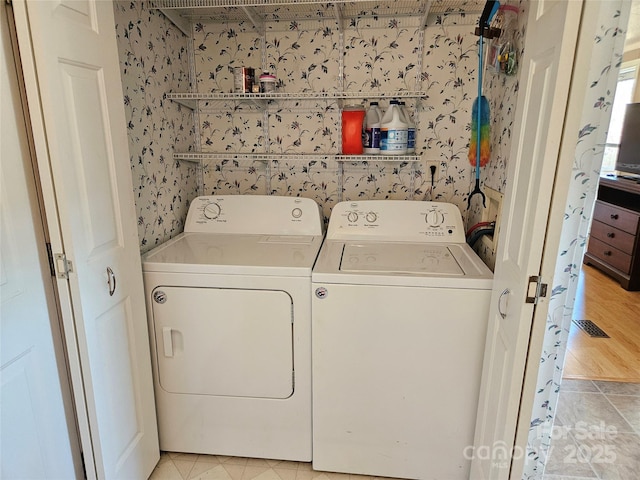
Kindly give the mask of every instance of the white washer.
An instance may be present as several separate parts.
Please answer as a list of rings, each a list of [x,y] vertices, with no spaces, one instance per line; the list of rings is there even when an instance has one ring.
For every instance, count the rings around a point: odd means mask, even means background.
[[[184,233],[142,256],[161,450],[170,451],[307,461],[311,460],[311,271],[322,242],[322,222],[318,205],[311,199],[273,196],[207,196],[195,198],[189,210]]]
[[[313,467],[317,470],[419,479],[468,479],[470,464],[464,450],[473,440],[492,280],[492,273],[466,243],[461,216],[456,206],[444,202],[373,201],[341,202],[333,208],[325,241],[313,271],[312,327],[313,349]]]

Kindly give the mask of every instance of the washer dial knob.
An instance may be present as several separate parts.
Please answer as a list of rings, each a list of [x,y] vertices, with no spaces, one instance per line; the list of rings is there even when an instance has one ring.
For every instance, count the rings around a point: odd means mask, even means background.
[[[439,227],[444,221],[444,215],[440,212],[435,210],[431,210],[426,214],[425,219],[426,223],[431,227]]]
[[[365,217],[367,221],[367,222],[372,223],[376,221],[377,219],[377,214],[374,212],[368,212]]]
[[[221,207],[216,203],[210,203],[205,206],[204,210],[204,214],[206,218],[211,220],[216,219],[218,218],[221,212]]]
[[[292,217],[298,219],[296,218],[300,218],[302,215],[302,211],[301,209],[296,207],[296,208],[293,209],[291,213],[292,213]]]
[[[355,212],[352,211],[347,214],[347,220],[352,223],[357,222],[358,218],[358,214]]]

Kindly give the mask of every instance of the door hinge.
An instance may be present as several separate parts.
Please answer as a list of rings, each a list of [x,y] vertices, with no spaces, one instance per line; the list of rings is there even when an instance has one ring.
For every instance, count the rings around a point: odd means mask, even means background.
[[[60,279],[69,279],[69,273],[73,271],[73,266],[71,261],[67,259],[66,254],[62,253],[63,254],[55,254],[53,255],[56,274],[56,277]]]
[[[84,478],[85,480],[89,477],[87,477],[86,465],[83,452],[81,452],[81,459]]]
[[[546,283],[542,283],[542,277],[538,276],[530,276],[527,291],[526,303],[537,304],[540,297],[547,297],[547,289],[548,285]]]
[[[56,275],[55,271],[55,267],[51,244],[48,242],[46,242],[47,255],[49,264],[50,272],[51,276],[55,277]]]

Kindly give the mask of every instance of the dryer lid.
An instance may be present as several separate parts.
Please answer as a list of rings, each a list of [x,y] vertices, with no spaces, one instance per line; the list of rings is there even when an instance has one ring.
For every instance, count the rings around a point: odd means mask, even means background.
[[[223,235],[200,233],[184,233],[146,254],[142,258],[144,271],[174,272],[181,273],[208,273],[276,275],[309,276],[319,250],[322,240],[322,236],[302,235]]]

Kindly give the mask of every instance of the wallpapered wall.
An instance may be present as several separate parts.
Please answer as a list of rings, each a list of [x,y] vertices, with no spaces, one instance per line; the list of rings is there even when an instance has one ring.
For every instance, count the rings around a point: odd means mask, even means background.
[[[186,150],[194,141],[194,126],[191,112],[164,98],[168,91],[188,91],[190,87],[187,38],[158,11],[147,9],[147,2],[138,2],[115,0],[114,5],[117,38],[120,59],[129,144],[130,160],[136,204],[138,231],[141,252],[145,252],[182,232],[189,203],[197,194],[197,181],[196,168],[193,164],[172,161],[173,150]]]
[[[416,82],[420,35],[416,20],[404,17],[376,20],[369,18],[355,20],[345,29],[345,91],[413,89],[419,88],[428,92],[418,109],[417,149],[423,160],[436,160],[440,166],[433,189],[425,165],[402,162],[380,163],[345,163],[341,179],[337,163],[330,160],[257,161],[228,159],[203,161],[203,194],[271,194],[307,196],[319,202],[327,220],[332,206],[340,199],[339,188],[342,180],[342,200],[381,198],[449,201],[459,206],[468,225],[481,219],[482,208],[477,196],[467,211],[467,197],[474,184],[474,170],[467,160],[471,106],[477,94],[477,37],[471,34],[478,17],[452,16],[430,18],[424,40],[422,77]],[[115,1],[116,22],[129,131],[129,139],[141,248],[143,252],[181,232],[189,201],[197,195],[197,176],[194,164],[171,161],[172,151],[312,153],[338,153],[340,146],[337,124],[340,120],[337,101],[281,102],[268,107],[268,144],[263,132],[265,117],[260,109],[244,102],[210,102],[195,116],[202,144],[196,146],[192,113],[163,98],[167,92],[189,92],[188,40],[160,12],[148,8],[148,2]],[[280,79],[281,91],[337,90],[339,38],[335,21],[268,22],[265,44],[250,25],[244,23],[226,24],[200,22],[195,25],[193,41],[197,92],[230,91],[234,87],[230,66],[251,66],[260,70],[264,53],[268,69]],[[515,78],[486,74],[485,91],[492,108],[494,155],[482,172],[481,181],[501,193],[504,188],[513,109],[518,86]],[[414,100],[407,100],[410,111],[414,111]]]
[[[474,197],[472,215],[467,210],[467,196],[475,177],[473,168],[467,160],[471,106],[477,94],[477,37],[471,34],[477,19],[450,16],[425,29],[424,50],[419,49],[421,34],[414,20],[403,17],[381,20],[367,18],[355,19],[345,30],[344,87],[346,91],[426,90],[428,97],[418,105],[417,150],[425,161],[438,161],[439,169],[434,187],[424,165],[397,162],[345,163],[342,181],[342,199],[405,199],[449,201],[459,206],[468,222],[480,218],[479,201]],[[198,23],[194,29],[198,92],[232,91],[234,79],[228,67],[247,66],[261,69],[261,54],[266,54],[266,67],[280,79],[280,91],[338,90],[338,30],[334,21],[316,21],[269,23],[264,45],[249,24]],[[317,102],[287,101],[272,105],[267,118],[269,139],[263,136],[264,117],[261,112],[244,103],[214,104],[200,112],[201,151],[301,153],[338,153],[340,148],[339,129],[339,108],[335,101]],[[340,176],[337,162],[299,159],[295,160],[264,162],[221,160],[204,161],[204,193],[252,193],[309,196],[320,203],[327,219],[333,206],[340,198]],[[496,152],[491,163],[483,169],[483,181],[499,191],[504,191],[506,154],[509,147],[512,111],[515,103],[515,80],[501,75],[486,82],[498,100],[492,102],[494,111]],[[422,77],[416,78],[420,54],[423,62]],[[415,101],[407,100],[409,110],[414,111]],[[387,100],[380,100],[383,110],[388,104]]]
[[[483,92],[490,104],[491,120],[491,161],[481,169],[481,183],[483,187],[489,187],[500,194],[504,193],[507,180],[506,175],[511,145],[511,140],[518,89],[518,72],[513,76],[492,73],[489,69],[484,76]],[[523,56],[525,33],[529,10],[529,2],[522,0],[501,2],[501,5],[512,5],[518,7],[517,26],[513,34],[513,40],[516,47],[518,60]],[[489,267],[493,269],[495,262],[495,252],[497,248],[497,243],[490,249],[481,242],[477,242],[474,249]],[[475,195],[472,199],[469,219],[467,225],[472,226],[483,219],[483,207],[479,196]],[[493,237],[497,242],[498,235],[496,231]],[[490,202],[487,198],[487,209]]]

